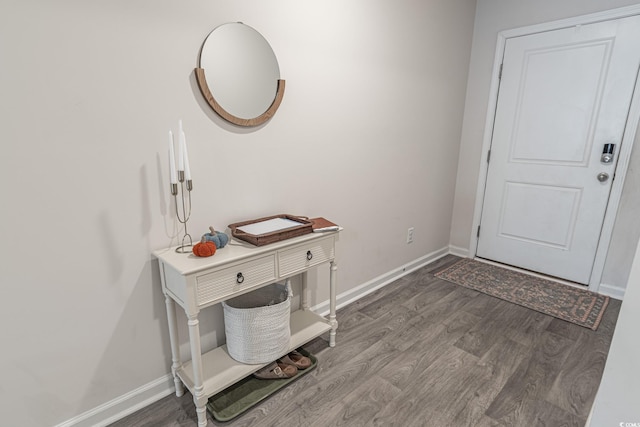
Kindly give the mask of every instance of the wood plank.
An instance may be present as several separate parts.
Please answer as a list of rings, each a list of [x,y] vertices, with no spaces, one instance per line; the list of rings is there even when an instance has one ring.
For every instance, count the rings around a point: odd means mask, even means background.
[[[310,425],[315,420],[320,420],[326,418],[327,414],[336,413],[344,403],[345,397],[373,376],[377,375],[378,371],[397,356],[397,351],[383,341],[379,341],[351,359],[348,363],[335,363],[342,357],[330,349],[322,352],[317,356],[321,362],[313,373],[307,376],[315,376],[318,381],[317,386],[302,390],[298,390],[295,400],[282,402],[280,408],[269,414],[268,418],[261,420],[268,425],[268,421],[288,420],[300,417],[307,421],[301,425]]]
[[[405,301],[409,300],[415,295],[421,293],[422,286],[415,283],[408,283],[403,286],[399,287],[391,294],[389,294],[377,299],[369,304],[360,308],[358,311],[372,318],[376,319],[388,313],[389,309],[397,306],[404,305]]]
[[[475,291],[471,290],[456,285],[451,289],[444,287],[440,292],[436,292],[438,297],[443,294],[442,298],[432,300],[431,293],[420,295],[414,300],[403,304],[420,313],[426,320],[433,321],[444,319],[465,305],[480,294]]]
[[[345,332],[338,330],[337,340],[341,341],[364,340],[374,342],[396,334],[396,331],[401,330],[408,324],[411,324],[413,318],[417,317],[419,313],[397,305],[388,307],[386,313],[377,319],[375,318],[370,321],[362,323]]]
[[[550,316],[533,310],[526,309],[521,311],[521,315],[509,323],[509,329],[507,333],[507,336],[517,342],[518,342],[527,347],[532,347],[540,338],[554,318]]]
[[[486,415],[494,419],[509,425],[518,425],[527,414],[525,410],[532,401],[541,400],[549,391],[573,345],[572,340],[545,332],[528,358],[523,360],[487,410]]]
[[[464,311],[480,317],[485,317],[492,313],[498,313],[504,308],[508,307],[509,302],[481,293],[477,297],[467,303],[462,309]]]
[[[414,281],[407,279],[406,276],[381,288],[377,289],[364,297],[352,302],[349,305],[338,310],[337,315],[342,316],[362,310],[362,308],[373,303],[378,300],[385,298],[387,295],[391,295],[395,293],[400,289],[408,285],[415,285]]]
[[[427,420],[434,425],[444,425],[442,419],[453,419],[463,406],[468,403],[468,398],[477,388],[479,384],[485,381],[490,375],[489,370],[478,366],[476,357],[454,347],[449,347],[448,351],[440,353],[438,357],[423,370],[415,370],[413,375],[403,385],[402,392],[376,416],[380,419],[392,419],[395,415],[395,425],[413,425],[418,420],[423,423]],[[397,411],[398,406],[412,409],[409,411]]]
[[[592,331],[583,328],[579,336],[556,378],[551,389],[545,399],[562,409],[583,419],[587,419],[595,397],[594,391],[598,388],[604,368],[610,344],[610,340]]]
[[[319,417],[311,424],[302,424],[314,427],[349,426],[367,425],[374,417],[379,424],[384,418],[378,416],[378,414],[388,403],[392,401],[400,394],[400,390],[378,376],[373,375],[345,396],[337,410],[327,413],[323,417]]]
[[[463,350],[480,358],[499,340],[504,336],[506,329],[503,322],[492,319],[487,320],[483,318],[483,321],[479,322],[458,340],[453,344],[458,348]]]
[[[536,400],[527,401],[523,408],[522,414],[520,419],[525,420],[525,424],[521,420],[517,425],[533,425],[543,427],[584,427],[587,418],[581,418],[565,411],[543,400]]]
[[[477,363],[481,365],[490,367],[492,380],[491,384],[487,384],[477,397],[479,402],[487,407],[491,404],[494,399],[524,360],[528,358],[530,349],[523,345],[505,336],[497,341],[483,356]]]
[[[427,272],[433,274],[448,267],[454,263],[464,258],[449,254],[437,260],[422,268],[420,271]]]

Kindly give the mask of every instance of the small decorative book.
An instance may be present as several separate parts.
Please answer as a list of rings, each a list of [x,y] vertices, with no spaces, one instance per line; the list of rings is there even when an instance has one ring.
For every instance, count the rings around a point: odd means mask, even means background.
[[[319,218],[314,218],[310,219],[312,226],[313,232],[320,232],[337,231],[340,227],[336,224],[322,217],[317,217]]]

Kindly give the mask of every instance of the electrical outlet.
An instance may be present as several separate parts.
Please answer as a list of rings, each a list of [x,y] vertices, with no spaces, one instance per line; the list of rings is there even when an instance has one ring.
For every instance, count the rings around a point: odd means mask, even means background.
[[[407,234],[406,243],[408,244],[413,242],[414,233],[414,229],[415,228],[411,227],[409,229],[408,227]]]

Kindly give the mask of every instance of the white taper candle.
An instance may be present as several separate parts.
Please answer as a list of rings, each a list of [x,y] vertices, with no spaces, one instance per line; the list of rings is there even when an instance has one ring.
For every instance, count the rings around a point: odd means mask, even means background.
[[[178,145],[178,170],[180,171],[184,171],[184,134],[182,124],[182,120],[179,120],[179,127],[178,134],[179,138]]]
[[[175,163],[174,144],[173,134],[171,130],[169,130],[169,156],[170,176],[170,180],[171,184],[177,184],[177,179]]]
[[[191,180],[191,176],[190,167],[187,148],[186,143],[186,138],[183,131],[181,135],[181,137],[183,142],[182,146],[184,151],[183,154],[184,155],[185,177],[186,180]]]

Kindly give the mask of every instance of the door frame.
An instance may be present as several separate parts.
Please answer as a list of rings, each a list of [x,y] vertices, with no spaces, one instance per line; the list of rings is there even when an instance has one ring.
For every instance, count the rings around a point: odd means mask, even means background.
[[[477,254],[478,238],[477,230],[480,224],[488,171],[488,164],[487,159],[492,140],[496,107],[500,82],[499,75],[507,39],[522,36],[543,32],[632,16],[640,15],[640,5],[634,5],[590,14],[502,31],[498,34],[491,80],[487,113],[484,129],[479,177],[477,186],[469,253],[475,258]],[[640,73],[638,73],[630,105],[628,117],[619,151],[617,164],[599,240],[588,287],[590,291],[598,292],[601,282],[602,276],[615,221],[633,145],[640,121]]]

